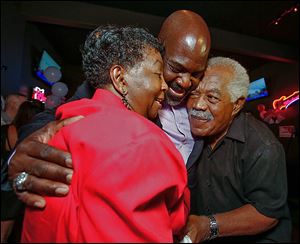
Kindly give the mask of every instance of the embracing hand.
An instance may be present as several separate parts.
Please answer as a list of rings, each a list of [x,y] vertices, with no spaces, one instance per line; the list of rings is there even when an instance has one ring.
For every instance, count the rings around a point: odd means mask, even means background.
[[[67,152],[65,152],[48,145],[47,143],[59,129],[83,118],[83,116],[78,116],[58,121],[54,121],[49,123],[29,136],[20,143],[17,147],[14,155],[9,162],[8,171],[9,179],[13,181],[20,173],[24,172],[27,177],[22,186],[26,191],[18,191],[14,185],[14,189],[19,199],[27,205],[41,208],[45,207],[46,203],[42,195],[53,196],[63,196],[67,194],[69,190],[68,184],[70,184],[73,172],[71,155]]]
[[[191,239],[192,243],[198,243],[207,240],[210,234],[209,222],[209,218],[206,216],[189,215],[188,220],[185,228],[185,232],[189,237]]]

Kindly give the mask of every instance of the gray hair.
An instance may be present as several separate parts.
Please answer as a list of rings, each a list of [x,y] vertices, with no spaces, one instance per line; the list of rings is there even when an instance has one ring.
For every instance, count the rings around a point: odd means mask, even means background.
[[[224,57],[213,57],[208,60],[208,65],[207,69],[212,68],[210,67],[217,66],[230,67],[233,71],[233,77],[228,86],[228,91],[230,94],[231,98],[231,102],[235,102],[236,101],[240,98],[242,97],[246,98],[248,94],[249,81],[249,77],[246,70],[241,64],[234,60],[230,58]]]

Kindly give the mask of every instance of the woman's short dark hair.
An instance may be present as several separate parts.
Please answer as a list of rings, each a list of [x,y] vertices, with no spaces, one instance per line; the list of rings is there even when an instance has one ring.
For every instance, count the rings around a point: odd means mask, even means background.
[[[85,42],[83,48],[81,48],[83,69],[86,79],[94,88],[103,88],[105,85],[110,84],[110,77],[109,72],[112,65],[117,64],[123,66],[125,69],[133,67],[137,63],[143,60],[146,47],[147,48],[154,48],[162,54],[163,50],[162,44],[151,34],[143,28],[126,26],[128,27],[119,27],[111,25],[104,26],[100,26],[90,33]]]

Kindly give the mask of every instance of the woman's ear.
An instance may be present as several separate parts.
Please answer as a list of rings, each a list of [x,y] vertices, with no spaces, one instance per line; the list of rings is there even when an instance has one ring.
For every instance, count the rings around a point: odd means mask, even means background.
[[[232,115],[235,116],[243,107],[245,102],[245,98],[244,97],[240,97],[235,103],[234,101]]]
[[[119,65],[113,65],[110,69],[110,77],[113,85],[115,89],[118,93],[122,95],[126,95],[127,93],[127,83],[124,78],[124,72],[125,72],[123,67]]]

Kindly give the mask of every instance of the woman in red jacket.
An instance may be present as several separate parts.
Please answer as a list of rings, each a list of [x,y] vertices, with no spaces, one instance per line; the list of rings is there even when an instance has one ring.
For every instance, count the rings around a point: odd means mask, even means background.
[[[174,242],[174,238],[181,238],[181,232],[185,224],[189,209],[189,191],[187,187],[187,177],[185,165],[181,156],[173,144],[160,128],[150,121],[156,117],[164,99],[164,94],[168,87],[163,78],[163,63],[161,55],[162,47],[156,38],[141,28],[105,26],[100,26],[89,35],[82,50],[83,68],[86,78],[96,89],[93,99],[83,99],[65,104],[58,108],[56,115],[60,119],[82,114],[84,118],[61,129],[49,143],[71,153],[74,170],[70,191],[67,197],[46,197],[47,204],[44,210],[26,208],[22,237],[22,242]]]

